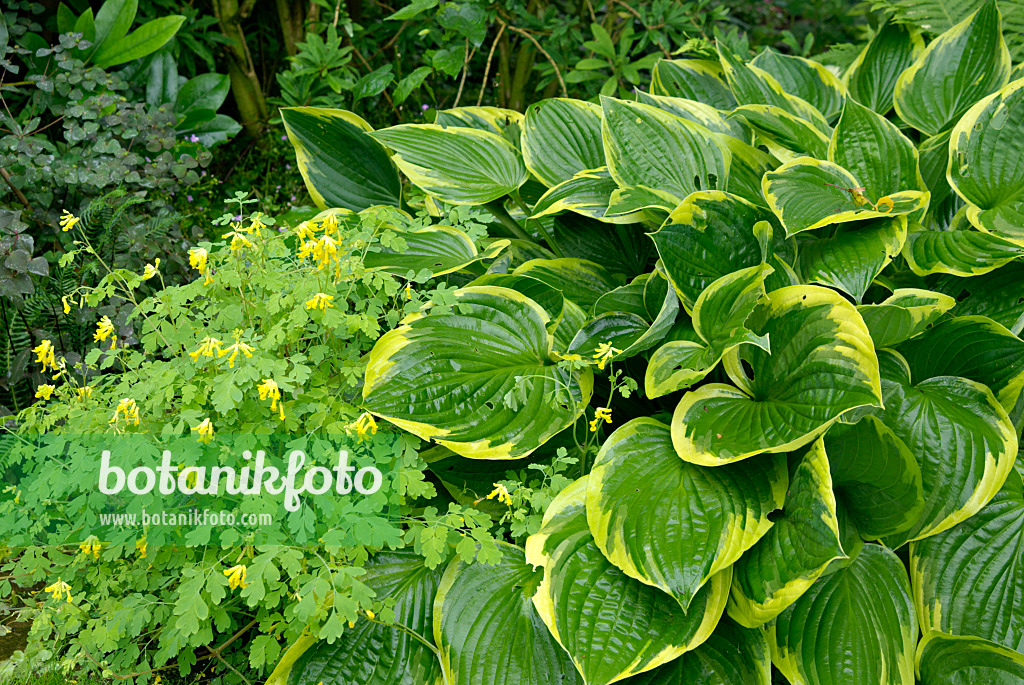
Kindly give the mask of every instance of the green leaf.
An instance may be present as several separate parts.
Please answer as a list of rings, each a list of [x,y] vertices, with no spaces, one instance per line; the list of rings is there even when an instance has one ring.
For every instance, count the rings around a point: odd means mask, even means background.
[[[983,276],[966,279],[953,276],[948,276],[938,280],[934,287],[938,290],[960,298],[956,305],[958,316],[978,315],[990,318],[1019,337],[1024,329],[1024,263],[1018,261]]]
[[[761,182],[765,173],[778,167],[782,162],[772,155],[732,137],[719,136],[718,141],[731,155],[729,178],[726,189],[730,193],[757,205],[767,207],[762,191]]]
[[[572,374],[556,366],[552,357],[553,340],[546,327],[550,317],[538,304],[512,289],[487,286],[462,288],[454,293],[459,302],[451,313],[417,315],[379,339],[370,354],[363,389],[365,408],[425,440],[432,440],[468,458],[513,459],[524,457],[576,420],[590,400],[592,375],[589,369]],[[504,397],[518,386],[517,378],[526,379],[530,388],[527,404],[514,411],[505,406]]]
[[[905,241],[907,223],[905,215],[856,224],[840,225],[831,237],[820,237],[804,234],[798,242],[798,257],[795,268],[803,281],[817,283],[835,288],[850,295],[858,304],[862,301],[865,293],[873,281],[901,250]]]
[[[820,437],[800,460],[793,471],[780,516],[773,517],[774,526],[736,562],[733,572],[733,582],[727,612],[740,624],[750,628],[756,628],[773,619],[799,598],[821,575],[832,561],[846,556],[841,545],[835,498],[833,492],[828,459]]]
[[[1008,81],[1010,70],[1010,56],[1000,29],[1000,15],[995,0],[990,0],[974,13],[932,41],[916,61],[898,77],[894,93],[894,104],[897,113],[902,120],[928,135],[935,135],[950,127],[978,100],[1003,87]]]
[[[914,685],[914,650],[918,635],[918,625],[904,568],[894,553],[882,547],[868,544],[850,565],[819,580],[767,628],[773,663],[791,683],[811,685]]]
[[[885,22],[848,68],[843,79],[849,90],[850,97],[881,115],[887,114],[893,108],[893,95],[899,75],[911,65],[924,48],[924,43],[919,33],[910,26],[889,22]]]
[[[878,304],[858,306],[858,310],[865,322],[872,336],[876,349],[891,347],[919,334],[957,304],[956,300],[948,295],[924,290],[907,288],[895,290],[890,297]]]
[[[683,98],[703,103],[722,110],[729,110],[736,106],[736,100],[724,79],[720,63],[708,60],[661,60],[654,65],[651,92],[655,95]]]
[[[992,685],[1024,685],[1024,655],[980,638],[955,636],[929,630],[918,645],[917,668],[920,685],[967,685],[984,683]]]
[[[543,183],[550,188],[569,180],[581,172],[604,166],[605,160],[602,136],[601,109],[598,105],[580,100],[552,98],[531,105],[527,110],[523,127],[522,142],[523,156],[527,169]]]
[[[829,138],[822,131],[805,120],[776,106],[759,104],[738,106],[732,113],[731,118],[740,117],[756,130],[759,142],[764,144],[775,157],[787,160],[806,154],[813,157],[824,158],[828,152]]]
[[[523,115],[516,111],[502,108],[485,106],[468,106],[439,111],[436,116],[435,123],[443,128],[469,128],[496,134],[500,136],[518,150],[521,146]]]
[[[95,27],[94,13],[90,6],[76,20],[73,28],[73,32],[83,34],[83,39],[94,44],[96,32]]]
[[[168,15],[147,22],[131,33],[116,40],[107,40],[97,48],[91,59],[95,65],[105,69],[132,61],[149,55],[157,51],[172,39],[187,18],[180,15]]]
[[[362,99],[374,97],[380,94],[394,80],[393,67],[391,64],[386,64],[381,67],[360,77],[356,82],[352,90],[353,104]]]
[[[708,346],[699,342],[684,340],[674,340],[661,345],[651,356],[645,373],[644,384],[646,396],[651,399],[663,396],[690,387],[705,378],[715,367],[720,359]]]
[[[401,182],[384,148],[367,134],[373,129],[356,114],[343,110],[302,107],[298,108],[284,108],[280,110],[285,129],[296,152],[297,163],[311,197],[319,208],[340,207],[360,211],[376,204],[399,206],[401,199]]]
[[[431,66],[420,66],[400,80],[396,85],[392,96],[395,104],[403,104],[410,95],[421,86],[425,79],[433,73]]]
[[[411,182],[425,192],[451,204],[480,205],[502,197],[518,189],[527,180],[527,172],[520,154],[512,145],[496,134],[471,128],[446,128],[433,124],[405,124],[370,133],[371,137],[394,150],[393,160]]]
[[[581,680],[568,657],[546,628],[531,599],[542,576],[526,564],[522,550],[501,542],[501,562],[495,566],[469,565],[455,559],[448,567],[439,586],[433,609],[434,639],[439,648],[446,684],[451,685],[502,685],[511,681],[525,685],[543,685],[554,682],[577,685]]]
[[[445,2],[440,8],[436,16],[436,20],[441,27],[468,39],[473,46],[479,47],[486,36],[488,26],[486,10],[477,4],[457,2]]]
[[[726,372],[737,387],[715,383],[685,394],[675,409],[672,422],[672,438],[678,453],[685,461],[714,467],[766,452],[773,453],[792,451],[811,442],[846,411],[858,407],[881,406],[878,364],[868,330],[853,306],[835,292],[815,286],[791,286],[768,293],[766,303],[758,306],[745,325],[759,335],[768,335],[772,343],[772,355],[756,345],[744,345],[731,349],[724,358]]]
[[[393,228],[387,228],[405,241],[406,247],[402,252],[382,247],[379,251],[366,253],[363,259],[364,267],[372,269],[381,269],[403,276],[410,271],[419,272],[424,269],[430,270],[435,277],[458,271],[477,261],[493,259],[510,244],[509,240],[498,240],[491,243],[483,254],[479,253],[472,239],[463,231],[448,226],[437,225],[415,230],[404,231]]]
[[[61,2],[57,8],[56,16],[58,33],[63,34],[73,32],[77,18],[69,7],[65,3]],[[7,27],[5,19],[3,29],[6,33]],[[5,39],[2,44],[7,45],[7,39]]]
[[[193,78],[184,83],[178,91],[174,104],[174,111],[180,118],[193,111],[205,109],[216,111],[220,108],[230,92],[230,79],[227,75],[212,73],[206,73]]]
[[[840,80],[823,65],[805,58],[793,55],[783,55],[767,47],[749,63],[755,67],[760,68],[774,77],[787,93],[797,96],[810,104],[830,121],[842,110],[846,94],[846,88]]]
[[[752,467],[750,462],[711,469],[680,461],[673,447],[669,427],[653,419],[637,418],[617,429],[603,444],[589,478],[586,509],[589,528],[599,549],[612,563],[630,577],[668,593],[687,609],[696,594],[711,578],[734,563],[773,526],[767,514],[781,507],[786,496],[787,476],[783,459],[775,456],[770,463]],[[646,484],[642,491],[636,487],[639,482]]]
[[[632,223],[636,221],[636,215],[609,218],[605,216],[609,205],[612,193],[618,190],[618,184],[613,180],[604,166],[597,169],[582,171],[565,181],[549,189],[537,202],[533,209],[532,218],[538,218],[566,211],[570,211],[595,219],[617,223]]]
[[[439,0],[413,0],[409,4],[395,12],[385,18],[386,20],[407,21],[415,18],[425,11],[433,8],[437,6]]]
[[[698,593],[687,612],[670,596],[623,573],[602,554],[589,530],[585,503],[589,477],[584,477],[562,491],[547,508],[541,530],[526,541],[527,563],[544,567],[544,578],[533,598],[537,610],[553,635],[570,655],[587,685],[606,685],[636,674],[651,670],[676,658],[707,640],[723,612],[732,571],[728,568],[712,578]]]
[[[95,43],[98,48],[108,41],[112,42],[120,40],[127,34],[135,20],[138,7],[138,0],[105,0],[95,16]]]
[[[739,270],[721,277],[707,287],[696,300],[692,314],[694,329],[718,358],[739,344],[752,344],[770,352],[768,335],[759,335],[747,328],[746,322],[758,302],[765,294],[764,280],[774,271],[767,263],[755,266]]]
[[[603,295],[613,290],[620,285],[621,281],[617,281],[615,276],[599,264],[587,260],[575,258],[560,258],[558,259],[535,259],[524,263],[515,269],[513,273],[537,279],[561,291],[566,298],[573,301],[586,312],[591,312],[598,299]]]
[[[638,90],[636,94],[638,102],[652,106],[674,115],[691,121],[713,132],[734,137],[745,142],[750,142],[751,138],[750,131],[738,121],[726,118],[725,114],[711,106],[698,101],[677,97],[662,96],[649,94]]]
[[[909,233],[902,253],[913,272],[919,276],[940,273],[966,277],[986,274],[1024,256],[1024,245],[1018,245],[992,234],[971,230],[937,231],[918,230]]]

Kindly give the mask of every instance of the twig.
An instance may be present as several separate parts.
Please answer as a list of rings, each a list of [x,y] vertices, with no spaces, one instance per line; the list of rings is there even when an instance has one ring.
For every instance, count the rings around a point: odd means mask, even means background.
[[[34,214],[34,210],[23,192],[12,183],[10,175],[5,168],[0,167],[0,175],[11,189],[19,201],[23,204],[30,215]]]
[[[488,55],[480,91],[478,97],[477,106],[481,106],[484,93],[486,88],[493,56],[497,45],[507,26],[504,22],[499,19],[501,25],[497,34],[493,42]]]
[[[535,38],[528,32],[513,26],[508,26],[509,30],[524,36],[532,42],[551,64],[553,67],[564,97],[568,98],[568,93],[563,79],[557,64],[549,54],[543,48]]]
[[[468,71],[470,55],[468,38],[465,38],[465,44],[464,63],[462,73],[458,90],[454,101],[453,108],[457,108],[462,94],[466,78]]]

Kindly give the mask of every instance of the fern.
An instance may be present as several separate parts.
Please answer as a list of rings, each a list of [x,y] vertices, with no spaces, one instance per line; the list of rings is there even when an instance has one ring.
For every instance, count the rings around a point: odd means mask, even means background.
[[[896,22],[915,26],[932,35],[936,35],[945,31],[966,18],[984,4],[986,0],[874,0],[872,9],[886,12]],[[1003,33],[1014,62],[1021,61],[1024,56],[1024,0],[999,0],[998,5],[1002,15]]]

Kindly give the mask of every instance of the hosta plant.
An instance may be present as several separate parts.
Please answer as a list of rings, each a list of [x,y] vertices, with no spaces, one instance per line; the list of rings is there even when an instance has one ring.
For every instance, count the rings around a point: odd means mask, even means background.
[[[520,545],[505,545],[497,565],[452,563],[439,574],[411,558],[384,554],[371,564],[376,590],[396,600],[394,619],[331,643],[300,642],[284,657],[272,683],[402,683],[767,684],[780,676],[794,685],[1021,683],[1024,644],[1024,578],[1020,556],[1024,519],[1021,472],[1015,468],[1022,422],[1024,375],[1024,83],[1013,70],[996,4],[990,1],[929,43],[907,26],[884,25],[841,76],[811,61],[766,50],[749,60],[720,45],[717,57],[659,61],[650,90],[631,100],[543,100],[520,112],[470,106],[439,113],[436,122],[375,130],[344,110],[290,109],[282,114],[311,194],[324,207],[477,205],[493,214],[492,238],[510,242],[482,275],[464,272],[454,307],[424,307],[378,340],[366,362],[361,408],[447,451],[438,477],[455,491],[545,458],[552,444],[600,445]],[[419,235],[435,266],[457,268],[456,247],[441,232]],[[620,398],[626,378],[638,393]]]

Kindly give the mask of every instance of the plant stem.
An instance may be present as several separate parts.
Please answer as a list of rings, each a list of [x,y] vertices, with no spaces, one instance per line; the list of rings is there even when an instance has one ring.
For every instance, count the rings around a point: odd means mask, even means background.
[[[506,228],[517,238],[530,242],[534,242],[533,238],[518,224],[504,208],[499,200],[495,200],[484,205],[502,224]]]
[[[556,256],[560,258],[564,256],[557,243],[548,233],[541,221],[534,220],[539,232],[550,249]],[[531,212],[522,199],[518,190],[509,195],[526,216],[528,221],[531,216]]]

